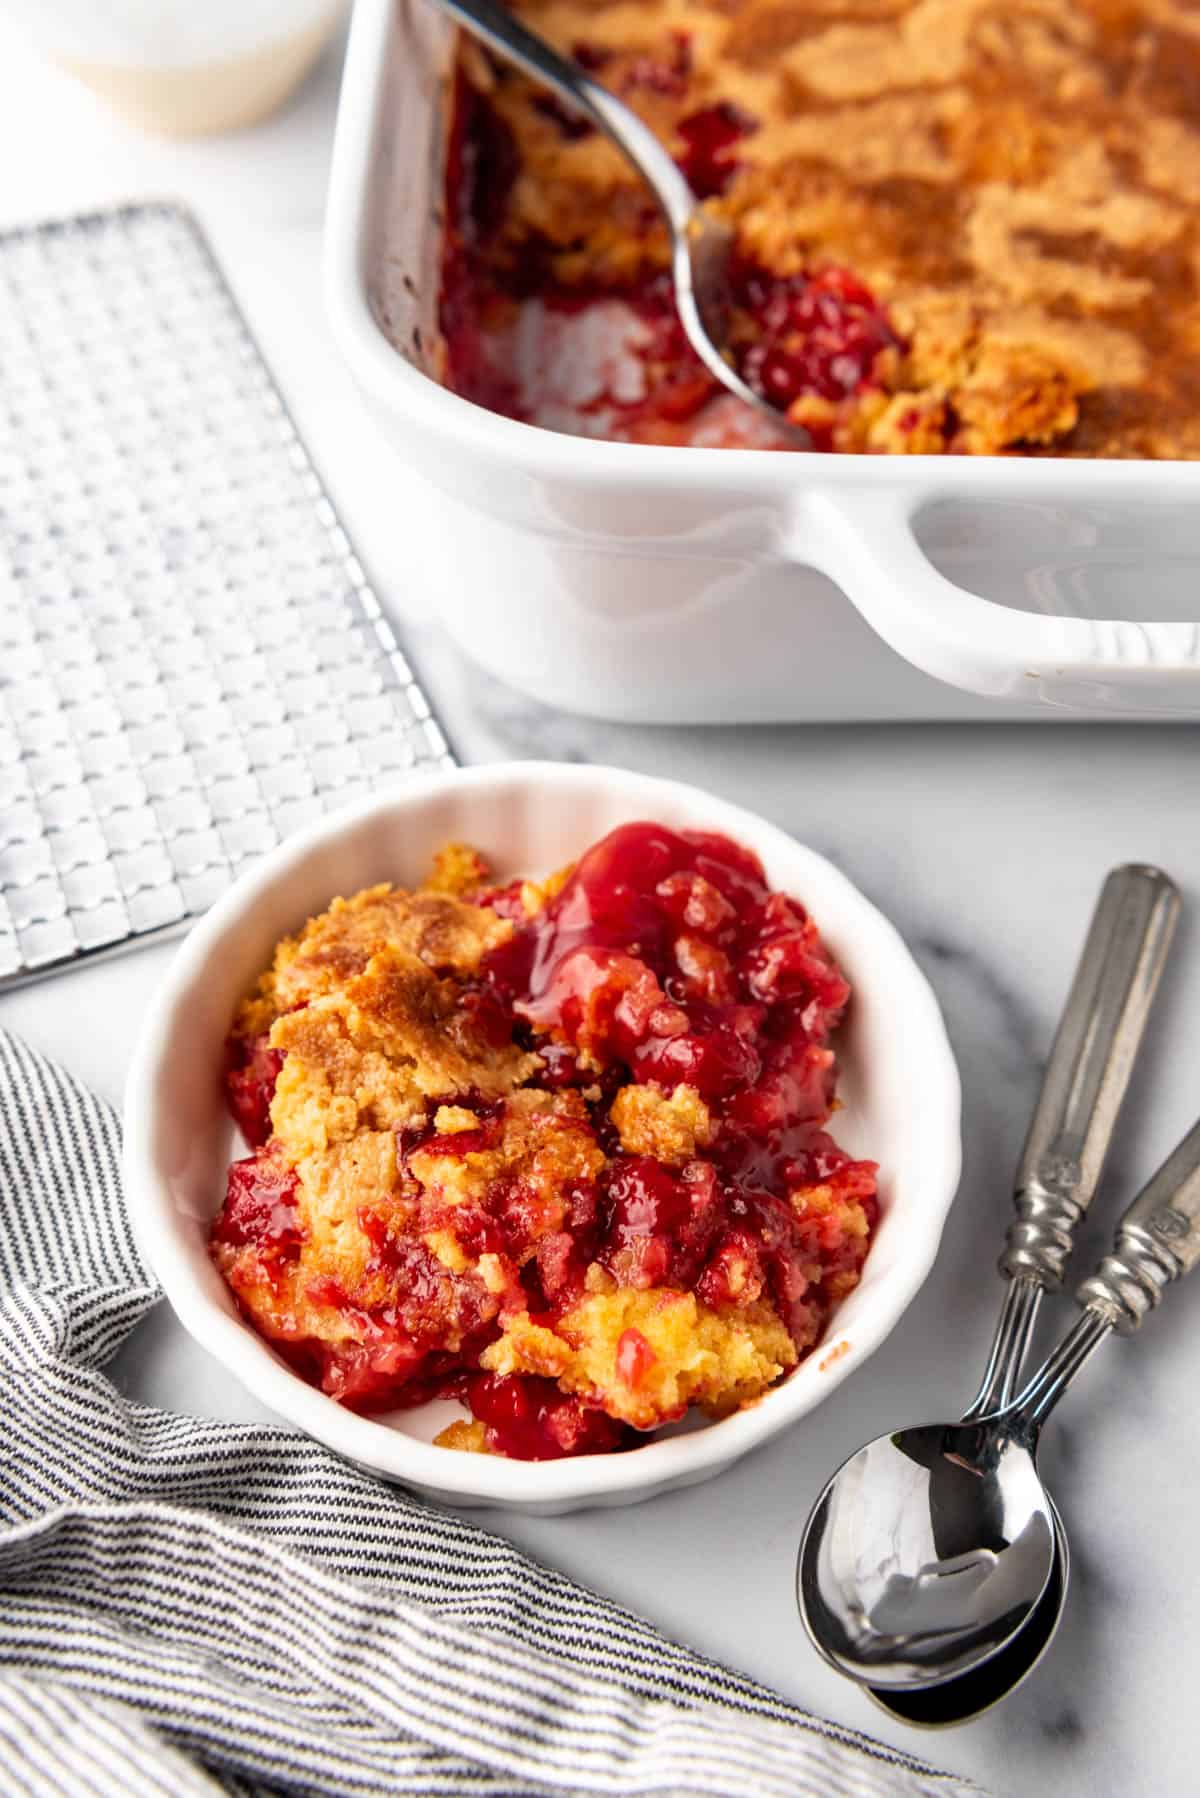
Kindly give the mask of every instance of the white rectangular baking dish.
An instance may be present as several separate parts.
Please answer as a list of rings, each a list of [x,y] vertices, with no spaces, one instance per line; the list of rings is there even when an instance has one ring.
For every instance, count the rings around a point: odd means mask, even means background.
[[[434,378],[446,80],[454,37],[427,0],[357,0],[340,105],[326,228],[326,289],[337,339],[410,475],[396,526],[410,538],[433,604],[463,651],[496,676],[550,704],[617,719],[645,722],[1197,716],[1200,701],[1200,464],[1003,458],[873,457],[629,445],[576,438],[498,417],[444,390]]]

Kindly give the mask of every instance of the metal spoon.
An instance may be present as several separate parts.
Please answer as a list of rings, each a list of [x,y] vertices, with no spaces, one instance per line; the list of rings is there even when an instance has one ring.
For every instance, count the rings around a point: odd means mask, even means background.
[[[869,1696],[886,1712],[909,1725],[928,1728],[951,1727],[973,1720],[1018,1689],[1039,1664],[1056,1632],[1067,1594],[1070,1562],[1068,1542],[1054,1500],[1050,1499],[1055,1535],[1055,1554],[1050,1579],[1028,1618],[1009,1642],[983,1663],[958,1676],[931,1686],[899,1691],[868,1687]]]
[[[991,1492],[998,1505],[981,1537],[974,1475],[945,1457],[946,1441],[961,1431],[969,1454],[982,1418],[1003,1408],[1012,1393],[1043,1291],[1059,1287],[1076,1228],[1094,1194],[1178,915],[1178,891],[1158,869],[1134,865],[1114,870],[1105,882],[1065,1009],[1018,1170],[1015,1211],[1000,1268],[1010,1281],[982,1385],[960,1425],[933,1424],[879,1439],[852,1457],[824,1490],[806,1526],[798,1567],[798,1599],[805,1626],[818,1651],[839,1670],[872,1687],[910,1690],[958,1675],[998,1652],[1020,1627],[1052,1573],[1055,1535],[1033,1464]]]
[[[993,1507],[988,1484],[1024,1480],[1035,1461],[1041,1425],[1110,1330],[1130,1335],[1159,1301],[1165,1286],[1200,1263],[1200,1124],[1196,1125],[1130,1206],[1118,1226],[1115,1249],[1078,1291],[1083,1316],[1007,1410],[978,1426],[979,1439],[969,1450],[948,1431],[942,1447],[960,1472],[974,1455],[977,1512],[982,1521]],[[1067,1542],[1056,1506],[1042,1489],[1055,1546],[1047,1582],[1036,1601],[1030,1592],[1024,1624],[1000,1651],[963,1675],[921,1689],[896,1691],[871,1687],[877,1702],[900,1719],[932,1728],[962,1723],[988,1709],[1022,1683],[1043,1656],[1058,1627],[1065,1601],[1069,1570]],[[1012,1551],[1006,1549],[998,1557],[997,1567]]]
[[[1069,1546],[1057,1507],[1050,1501],[1054,1533],[1054,1560],[1048,1582],[1027,1620],[1001,1648],[968,1671],[930,1685],[905,1689],[866,1688],[877,1704],[890,1715],[913,1726],[935,1728],[956,1726],[974,1719],[1013,1693],[1039,1665],[1057,1630],[1066,1599],[1070,1569]],[[982,1387],[967,1416],[975,1416],[1008,1403],[1012,1395],[1011,1372],[1021,1364],[1027,1333],[1018,1332],[1007,1355],[1000,1353],[1006,1334],[1003,1317]],[[1029,1142],[1022,1158],[1022,1171],[1028,1173],[1031,1158]],[[1047,1088],[1052,1083],[1055,1056],[1047,1073]],[[1018,1190],[1028,1190],[1029,1179],[1018,1179]],[[1017,1288],[1011,1287],[1005,1318]],[[1044,1091],[1037,1117],[1047,1105]],[[1041,1132],[1037,1119],[1030,1139]]]
[[[699,201],[672,158],[637,114],[574,62],[559,53],[494,0],[434,0],[439,7],[499,55],[548,88],[607,135],[652,190],[668,226],[676,308],[689,345],[723,386],[774,424],[800,448],[812,447],[808,433],[756,393],[733,368],[726,345],[730,307],[728,272],[734,233]]]

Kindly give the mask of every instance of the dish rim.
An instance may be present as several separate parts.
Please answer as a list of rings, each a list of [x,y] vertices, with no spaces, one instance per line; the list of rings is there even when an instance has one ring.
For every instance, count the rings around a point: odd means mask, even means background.
[[[123,1163],[127,1201],[136,1237],[181,1324],[260,1402],[351,1461],[388,1477],[466,1502],[559,1508],[639,1497],[709,1476],[777,1434],[821,1403],[878,1348],[908,1309],[932,1268],[961,1172],[961,1090],[958,1071],[937,999],[898,931],[837,867],[766,819],[692,785],[595,764],[516,762],[412,776],[295,834],[242,876],[196,925],[176,953],[145,1020],[126,1083]],[[286,886],[301,864],[361,827],[421,808],[450,784],[487,796],[510,788],[580,790],[603,783],[637,815],[653,817],[666,798],[703,811],[708,827],[791,859],[801,889],[804,867],[819,871],[823,885],[842,900],[845,932],[879,968],[879,977],[904,984],[906,1053],[921,1067],[922,1132],[929,1140],[921,1177],[924,1228],[912,1228],[890,1277],[891,1285],[858,1323],[848,1348],[829,1339],[788,1379],[750,1408],[697,1430],[648,1442],[632,1451],[543,1462],[523,1462],[440,1449],[345,1408],[290,1370],[249,1324],[204,1290],[188,1263],[193,1253],[155,1150],[156,1120],[172,1089],[169,1049],[184,1004],[224,942],[270,891]]]

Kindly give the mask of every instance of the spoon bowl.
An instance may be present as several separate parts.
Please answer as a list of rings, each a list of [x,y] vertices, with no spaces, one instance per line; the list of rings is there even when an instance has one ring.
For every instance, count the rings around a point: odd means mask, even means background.
[[[1196,1124],[1134,1200],[1118,1224],[1113,1250],[1076,1292],[1082,1315],[1014,1400],[999,1412],[955,1425],[925,1426],[878,1439],[849,1459],[822,1494],[802,1540],[797,1591],[806,1627],[821,1655],[849,1677],[880,1692],[934,1687],[989,1662],[1035,1615],[1055,1571],[1058,1518],[1037,1474],[1036,1453],[1041,1427],[1109,1333],[1134,1334],[1170,1284],[1200,1265],[1200,1123]]]
[[[1051,1500],[1055,1531],[1055,1556],[1050,1578],[1040,1599],[1024,1625],[1008,1643],[984,1663],[959,1676],[934,1685],[905,1692],[869,1687],[870,1695],[882,1710],[896,1719],[915,1727],[934,1728],[953,1727],[975,1719],[1016,1690],[1041,1662],[1056,1632],[1064,1608],[1069,1580],[1070,1562],[1067,1538],[1056,1508]]]
[[[1015,1211],[1000,1266],[1010,1281],[981,1389],[960,1422],[924,1425],[880,1437],[850,1457],[824,1489],[806,1526],[798,1562],[797,1595],[804,1626],[818,1651],[833,1667],[876,1692],[918,1694],[966,1677],[1011,1648],[1042,1605],[1066,1553],[1060,1522],[1037,1473],[1036,1456],[1042,1424],[1109,1331],[1134,1331],[1167,1284],[1200,1258],[1200,1166],[1199,1125],[1126,1211],[1117,1231],[1116,1251],[1078,1291],[1082,1317],[1016,1397],[1012,1397],[1042,1295],[1060,1285],[1076,1229],[1094,1194],[1180,909],[1177,888],[1159,869],[1133,863],[1113,871],[1104,884],[1051,1053],[1018,1170]]]
[[[923,1425],[881,1437],[853,1455],[827,1485],[810,1517],[801,1547],[798,1572],[800,1610],[817,1651],[837,1669],[875,1688],[912,1689],[945,1681],[999,1652],[1025,1624],[1050,1581],[1055,1555],[1055,1516],[1038,1474],[1031,1445],[1001,1421]]]

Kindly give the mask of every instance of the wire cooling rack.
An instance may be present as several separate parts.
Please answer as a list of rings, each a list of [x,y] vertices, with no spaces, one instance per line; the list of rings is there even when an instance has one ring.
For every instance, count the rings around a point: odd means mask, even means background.
[[[222,274],[189,214],[171,205],[143,205],[0,234],[0,989],[185,929],[247,865],[298,827],[419,765],[449,765],[452,759]]]

